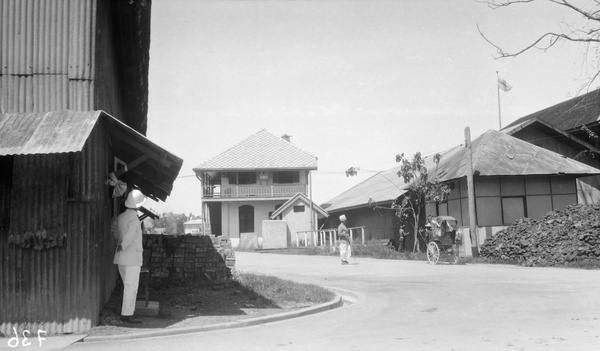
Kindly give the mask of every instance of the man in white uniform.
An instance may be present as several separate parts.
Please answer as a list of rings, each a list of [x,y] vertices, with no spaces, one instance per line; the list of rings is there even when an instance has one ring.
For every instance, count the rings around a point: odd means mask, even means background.
[[[347,219],[345,215],[341,215],[339,218],[341,222],[338,227],[339,243],[338,241],[340,252],[341,262],[342,266],[350,263],[348,261],[351,255],[351,251],[350,234],[348,228],[346,227],[346,223]]]
[[[142,234],[141,223],[137,215],[138,210],[146,200],[146,196],[143,195],[141,191],[134,189],[129,193],[125,202],[126,210],[118,216],[116,222],[117,226],[116,230],[118,243],[113,263],[118,265],[119,272],[124,285],[121,314],[121,320],[128,323],[141,323],[141,320],[134,318],[134,314],[141,267],[143,263],[143,248],[142,244],[143,238]]]

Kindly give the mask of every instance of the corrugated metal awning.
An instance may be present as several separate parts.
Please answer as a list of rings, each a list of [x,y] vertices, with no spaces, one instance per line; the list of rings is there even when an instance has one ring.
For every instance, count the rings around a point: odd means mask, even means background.
[[[0,114],[0,156],[46,154],[76,152],[81,152],[93,129],[97,126],[99,121],[107,122],[107,128],[114,155],[127,165],[127,171],[118,175],[119,179],[138,186],[147,196],[164,201],[170,195],[173,184],[181,168],[183,160],[158,146],[144,136],[118,120],[102,111],[66,111],[34,113],[14,113]]]

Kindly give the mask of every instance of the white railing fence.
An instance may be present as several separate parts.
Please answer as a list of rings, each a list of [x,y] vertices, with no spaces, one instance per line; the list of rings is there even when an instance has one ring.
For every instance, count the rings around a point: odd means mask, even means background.
[[[338,240],[337,233],[337,229],[322,229],[324,230],[312,231],[300,231],[295,233],[295,244],[297,247],[322,246],[335,246]],[[350,235],[350,239],[351,243],[354,243],[355,238],[360,238],[362,244],[365,244],[365,229],[364,225],[359,227],[354,227],[348,228]]]

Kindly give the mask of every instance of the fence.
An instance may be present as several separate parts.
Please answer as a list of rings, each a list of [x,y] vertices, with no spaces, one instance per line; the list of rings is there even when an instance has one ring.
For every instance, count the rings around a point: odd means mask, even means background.
[[[302,231],[296,232],[295,241],[297,247],[301,246],[300,244],[302,243],[304,247],[313,246],[335,246],[337,243],[337,229],[324,229],[326,230],[310,231]],[[365,242],[365,229],[364,225],[359,227],[354,227],[348,228],[350,235],[350,239],[352,244],[354,241],[354,236],[360,235],[361,241],[363,245]]]

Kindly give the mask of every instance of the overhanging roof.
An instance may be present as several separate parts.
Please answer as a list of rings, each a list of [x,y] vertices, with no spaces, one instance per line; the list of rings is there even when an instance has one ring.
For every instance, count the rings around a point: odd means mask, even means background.
[[[562,155],[494,130],[490,130],[472,141],[472,152],[473,172],[475,176],[501,176],[524,175],[553,175],[566,174],[578,176],[600,174],[600,170],[569,158]],[[449,180],[466,177],[466,161],[467,149],[462,145],[440,154],[442,158],[437,168],[433,163],[432,158],[428,158],[426,165],[430,173],[430,177],[434,177],[441,181]]]
[[[390,203],[405,192],[406,185],[401,178],[397,176],[398,167],[379,172],[369,178],[321,205],[325,209],[330,212],[341,210],[348,210],[356,208],[368,206],[370,200],[376,204]]]
[[[600,155],[600,148],[596,147],[577,137],[562,130],[543,120],[534,117],[533,119],[525,120],[517,124],[513,124],[509,127],[504,128],[499,132],[505,133],[509,135],[518,137],[520,132],[529,128],[534,128],[556,139],[561,141],[575,149],[582,150],[590,150]]]
[[[526,121],[535,119],[542,120],[552,125],[561,130],[569,132],[575,130],[583,125],[590,126],[598,123],[600,119],[600,88],[588,93],[565,101],[523,117],[518,119],[507,126],[503,129],[511,128]]]
[[[0,156],[44,154],[81,152],[92,131],[101,121],[106,123],[109,137],[115,156],[127,164],[127,171],[122,174],[117,175],[119,179],[136,185],[149,197],[165,201],[171,192],[173,184],[181,168],[183,160],[161,148],[141,134],[109,115],[102,111],[76,111],[67,110],[53,112],[0,114]]]
[[[600,170],[571,159],[500,132],[490,130],[472,141],[472,160],[474,176],[518,176],[541,175],[564,175],[583,176],[600,174]],[[384,203],[393,201],[410,187],[397,174],[400,166],[378,173],[343,193],[326,202],[321,206],[329,212],[365,207],[369,205],[369,198],[374,203]],[[437,166],[433,161],[433,154],[424,158],[429,177],[442,181],[447,181],[467,177],[467,165],[466,161],[467,151],[464,145],[459,145],[453,148],[440,152],[441,160]]]

